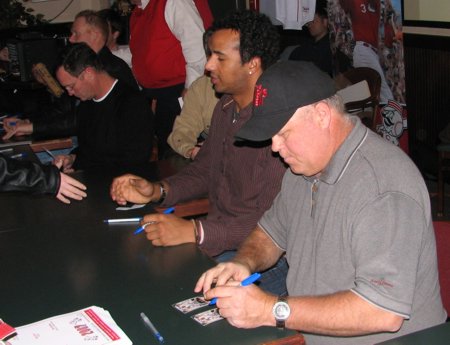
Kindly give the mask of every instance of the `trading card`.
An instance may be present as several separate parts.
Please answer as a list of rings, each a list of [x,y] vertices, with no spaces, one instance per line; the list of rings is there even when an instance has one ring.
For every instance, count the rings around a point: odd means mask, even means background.
[[[172,306],[185,314],[197,309],[201,308],[205,306],[209,305],[209,301],[206,301],[203,296],[198,296],[173,304],[174,305]]]
[[[203,326],[204,326],[208,325],[212,323],[224,319],[220,315],[218,311],[218,308],[214,308],[200,313],[192,316],[190,317],[192,318]]]

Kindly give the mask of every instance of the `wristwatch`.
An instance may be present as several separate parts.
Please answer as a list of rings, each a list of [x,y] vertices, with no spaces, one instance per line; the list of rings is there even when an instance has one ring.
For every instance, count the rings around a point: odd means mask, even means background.
[[[277,301],[274,305],[272,311],[276,321],[276,327],[282,329],[286,328],[285,327],[285,322],[291,313],[289,305],[288,305],[286,297],[282,296],[279,296]]]

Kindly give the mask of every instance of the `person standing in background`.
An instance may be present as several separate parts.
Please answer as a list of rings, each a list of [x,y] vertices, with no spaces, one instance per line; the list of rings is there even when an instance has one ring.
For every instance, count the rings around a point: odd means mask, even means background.
[[[107,46],[107,42],[109,35],[108,21],[100,16],[96,11],[86,10],[78,13],[76,16],[71,28],[71,35],[69,39],[70,43],[77,43],[84,42],[97,53],[102,63],[109,75],[122,81],[137,90],[139,89],[132,72],[127,63],[120,58],[114,55]]]
[[[106,45],[113,54],[118,57],[125,61],[131,69],[131,53],[130,49],[128,45],[119,45],[118,42],[119,37],[121,36],[124,30],[123,24],[121,20],[121,16],[117,12],[112,9],[104,9],[97,12],[99,16],[103,18],[107,21],[109,29],[109,33]]]
[[[317,0],[315,14],[313,20],[305,24],[309,32],[309,37],[302,40],[299,47],[295,48],[289,56],[289,60],[304,61],[311,61],[322,70],[332,76],[333,72],[332,55],[329,36],[328,22],[327,3],[325,0]]]
[[[130,20],[130,48],[132,55],[132,62],[133,72],[145,95],[150,101],[156,100],[155,114],[156,126],[156,133],[158,140],[158,155],[160,159],[170,154],[170,148],[167,143],[167,139],[172,129],[175,118],[180,112],[179,97],[183,96],[186,90],[194,80],[203,75],[206,61],[202,37],[205,30],[212,22],[212,17],[207,0],[131,0],[136,6],[132,13]]]
[[[194,160],[208,134],[212,115],[215,107],[221,96],[215,92],[210,76],[204,75],[192,83],[187,92],[184,98],[183,106],[180,115],[176,117],[172,131],[168,138],[168,142],[174,151],[186,158]]]

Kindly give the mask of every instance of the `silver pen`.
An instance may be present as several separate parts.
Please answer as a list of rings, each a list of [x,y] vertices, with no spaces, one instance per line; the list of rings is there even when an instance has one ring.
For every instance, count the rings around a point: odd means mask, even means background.
[[[132,223],[139,222],[142,220],[142,217],[136,217],[134,218],[124,218],[110,219],[106,219],[102,222],[110,224],[123,223],[129,223],[134,222]]]
[[[4,153],[13,152],[13,148],[5,148],[7,149],[2,149],[1,148],[0,153]]]
[[[46,153],[52,158],[55,159],[55,157],[52,152],[45,148],[43,148]]]
[[[162,336],[149,319],[142,311],[140,314],[140,316],[144,323],[149,329],[160,343],[164,343],[164,339]]]

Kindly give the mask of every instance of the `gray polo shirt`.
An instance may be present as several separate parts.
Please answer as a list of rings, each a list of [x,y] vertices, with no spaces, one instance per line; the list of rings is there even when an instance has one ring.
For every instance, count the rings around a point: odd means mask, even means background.
[[[288,292],[292,296],[330,294],[340,291],[350,290],[373,304],[402,316],[406,319],[398,333],[385,333],[361,337],[334,337],[305,335],[307,344],[372,344],[444,322],[446,315],[442,305],[439,288],[435,242],[428,192],[420,173],[414,164],[402,150],[369,130],[356,118],[352,118],[356,126],[319,177],[306,177],[287,171],[284,177],[281,191],[270,208],[258,223],[280,248],[284,249],[290,266],[287,281]]]

